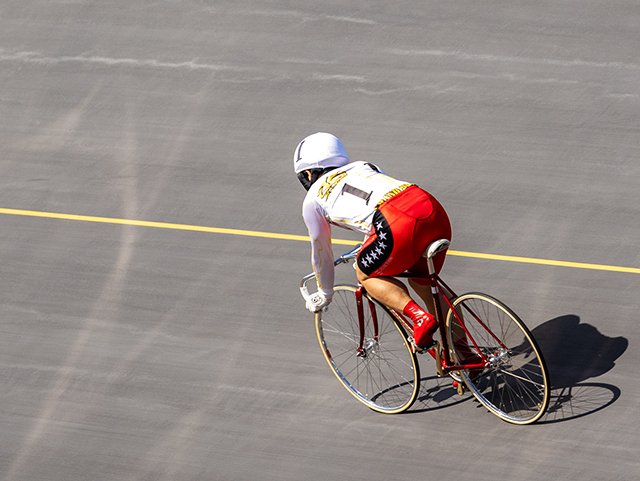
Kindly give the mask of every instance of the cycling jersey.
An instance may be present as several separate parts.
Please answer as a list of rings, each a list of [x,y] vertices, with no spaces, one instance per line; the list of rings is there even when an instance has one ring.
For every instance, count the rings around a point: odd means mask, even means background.
[[[331,295],[333,291],[334,275],[334,258],[331,243],[331,224],[365,234],[369,239],[369,244],[380,237],[374,225],[374,215],[380,215],[379,209],[395,196],[410,199],[414,196],[397,195],[409,191],[425,192],[412,184],[389,177],[376,166],[365,162],[354,162],[330,171],[321,177],[311,186],[303,203],[303,218],[308,228],[312,246],[311,262],[317,277],[319,291],[325,295]],[[375,264],[359,258],[358,263],[361,270],[369,275],[393,275],[382,269],[377,261],[375,273],[371,272],[370,266]],[[374,251],[373,256],[379,256],[384,265],[392,253],[398,251],[392,247],[378,254]],[[413,234],[404,232],[406,228],[402,226],[400,236],[406,238],[404,242],[398,243],[398,246],[411,245]],[[434,208],[429,203],[426,207],[429,213],[417,215],[421,218],[429,217]],[[413,229],[423,234],[424,229]],[[425,199],[419,198],[417,203]],[[376,248],[381,248],[379,243]]]
[[[318,179],[310,188],[303,205],[303,216],[310,230],[314,232],[314,221],[327,220],[337,225],[369,235],[373,232],[371,220],[376,207],[379,203],[396,190],[406,188],[411,184],[394,179],[386,175],[378,168],[372,164],[363,162],[353,162],[341,168],[334,169]]]

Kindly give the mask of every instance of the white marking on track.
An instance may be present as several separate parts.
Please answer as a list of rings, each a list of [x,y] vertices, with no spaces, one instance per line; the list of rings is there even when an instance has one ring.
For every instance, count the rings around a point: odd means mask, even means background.
[[[378,25],[377,21],[369,19],[335,15],[309,15],[307,12],[286,10],[287,11],[270,11],[252,10],[250,11],[236,12],[232,13],[236,15],[254,16],[277,17],[292,17],[299,18],[305,21],[331,20],[350,23],[369,25]],[[204,10],[214,13],[218,13],[210,8]]]
[[[314,74],[314,78],[318,80],[331,80],[347,82],[351,81],[352,82],[364,83],[367,81],[366,78],[360,76],[340,75],[338,74],[334,75],[330,75]]]
[[[599,62],[582,60],[578,59],[572,60],[568,60],[536,58],[478,54],[471,54],[458,51],[428,50],[414,50],[390,49],[386,51],[392,54],[410,56],[454,57],[464,60],[499,62],[507,62],[533,64],[551,65],[555,66],[570,67],[576,66],[580,67],[628,69],[635,70],[640,70],[640,64],[617,62]]]
[[[376,25],[377,23],[378,22],[372,20],[348,17],[338,16],[327,16],[326,18],[333,20],[359,24]]]
[[[171,62],[154,59],[117,58],[97,56],[87,56],[83,55],[73,56],[47,57],[43,56],[37,52],[19,52],[11,54],[4,53],[0,49],[0,62],[19,62],[29,64],[54,65],[65,63],[97,64],[109,66],[124,66],[154,68],[195,70],[222,71],[235,70],[249,70],[226,65],[199,63],[194,60],[179,62]]]

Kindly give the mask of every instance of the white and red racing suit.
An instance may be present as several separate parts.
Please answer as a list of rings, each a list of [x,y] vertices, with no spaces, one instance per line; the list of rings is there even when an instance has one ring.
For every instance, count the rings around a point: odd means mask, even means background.
[[[359,268],[370,277],[395,275],[410,269],[424,273],[427,264],[421,265],[421,256],[428,243],[441,238],[451,239],[451,230],[449,220],[444,210],[434,197],[413,184],[395,179],[387,175],[374,165],[366,162],[354,162],[330,171],[321,177],[311,186],[303,203],[303,218],[308,228],[312,247],[311,262],[317,278],[319,292],[326,296],[333,294],[334,274],[334,257],[331,244],[331,224],[362,233],[367,237],[357,259]],[[438,272],[444,261],[444,252],[434,258]]]

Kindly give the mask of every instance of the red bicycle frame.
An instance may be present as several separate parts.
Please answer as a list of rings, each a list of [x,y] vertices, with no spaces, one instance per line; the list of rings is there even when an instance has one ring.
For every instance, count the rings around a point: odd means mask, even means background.
[[[457,296],[451,288],[436,274],[423,275],[408,273],[404,273],[394,277],[429,279],[430,284],[435,303],[437,320],[442,344],[441,349],[439,343],[426,350],[436,361],[436,367],[439,376],[444,376],[447,372],[471,369],[484,369],[489,362],[464,324],[461,318],[454,308],[452,302]],[[464,331],[467,338],[473,345],[483,361],[481,362],[456,364],[451,356],[451,351],[446,333],[445,319],[442,313],[442,304],[438,293],[442,293],[442,297]],[[365,328],[363,299],[364,287],[359,284],[356,293],[357,310],[360,330],[360,337],[358,353],[364,352],[364,334]],[[389,309],[393,315],[409,333],[413,333],[413,324],[400,313],[393,309]],[[368,302],[374,329],[375,340],[378,341],[378,324],[375,306],[372,302]],[[496,341],[506,348],[499,339],[468,307],[464,307]]]

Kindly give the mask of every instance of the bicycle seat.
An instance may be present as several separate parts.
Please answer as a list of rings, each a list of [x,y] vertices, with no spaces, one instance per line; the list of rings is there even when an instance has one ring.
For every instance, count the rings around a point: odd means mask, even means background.
[[[423,257],[430,259],[438,253],[444,250],[448,249],[449,245],[450,245],[450,241],[446,239],[439,239],[439,240],[432,242],[423,253]]]
[[[446,239],[440,239],[431,243],[424,252],[422,256],[427,258],[429,274],[435,274],[435,269],[433,263],[433,258],[436,254],[445,250],[450,246],[450,241]]]

